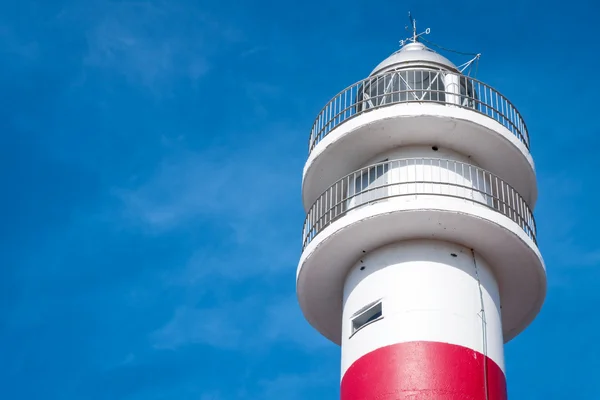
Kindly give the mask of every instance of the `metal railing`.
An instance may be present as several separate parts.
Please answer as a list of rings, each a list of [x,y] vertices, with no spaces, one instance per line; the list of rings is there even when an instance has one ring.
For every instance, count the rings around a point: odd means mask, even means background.
[[[508,99],[491,87],[475,79],[448,71],[420,69],[404,69],[373,76],[351,85],[333,98],[321,111],[314,122],[309,139],[309,154],[317,144],[335,128],[350,119],[365,112],[382,107],[401,103],[426,102],[467,108],[492,118],[504,126],[529,148],[529,138],[525,122],[517,110]]]
[[[303,228],[303,249],[326,227],[352,210],[373,203],[406,196],[443,196],[462,199],[490,208],[506,216],[518,224],[532,240],[536,243],[536,226],[532,212],[522,197],[508,184],[489,172],[469,164],[450,160],[430,158],[409,158],[382,162],[369,166],[345,176],[324,192],[309,209]]]

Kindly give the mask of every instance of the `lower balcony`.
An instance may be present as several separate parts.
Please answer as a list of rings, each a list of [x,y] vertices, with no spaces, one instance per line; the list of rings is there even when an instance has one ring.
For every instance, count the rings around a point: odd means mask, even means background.
[[[430,197],[455,198],[490,208],[506,216],[516,223],[536,243],[536,228],[532,212],[522,197],[508,184],[489,172],[475,166],[458,161],[429,158],[416,158],[387,161],[369,166],[348,175],[338,181],[321,195],[308,211],[303,230],[303,249],[307,246],[323,229],[354,210],[377,203],[395,201],[413,201]]]

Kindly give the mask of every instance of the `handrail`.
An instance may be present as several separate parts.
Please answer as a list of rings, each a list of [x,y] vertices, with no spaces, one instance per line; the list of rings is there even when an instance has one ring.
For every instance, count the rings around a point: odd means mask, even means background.
[[[467,200],[490,208],[506,216],[518,224],[532,240],[536,243],[536,226],[532,211],[524,200],[512,187],[492,173],[467,163],[451,160],[431,158],[407,158],[382,162],[365,167],[342,178],[320,195],[308,211],[303,228],[303,249],[326,227],[352,210],[376,202],[402,196],[427,195],[444,196]]]
[[[494,119],[510,131],[529,149],[530,142],[526,124],[515,106],[504,96],[493,88],[478,80],[449,71],[425,69],[403,69],[372,76],[347,87],[328,102],[318,115],[312,127],[309,142],[309,155],[319,142],[338,126],[354,117],[371,110],[400,103],[419,103],[426,102],[467,108]]]

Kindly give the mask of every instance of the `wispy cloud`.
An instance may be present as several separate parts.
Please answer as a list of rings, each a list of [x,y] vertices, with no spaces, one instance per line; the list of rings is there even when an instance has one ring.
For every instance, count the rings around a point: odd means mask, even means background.
[[[213,67],[214,57],[223,55],[223,50],[242,40],[243,36],[239,30],[222,19],[218,20],[209,14],[177,3],[163,1],[149,2],[126,1],[122,2],[96,3],[89,7],[95,10],[95,17],[87,34],[88,52],[84,59],[85,66],[104,69],[121,74],[131,81],[152,88],[164,88],[165,84],[172,83],[177,79],[187,79],[193,82],[205,76]],[[77,8],[63,13],[62,18],[74,17],[83,12]]]
[[[281,342],[292,343],[308,351],[328,344],[305,321],[296,302],[293,285],[299,249],[298,234],[303,215],[297,190],[300,180],[301,161],[282,157],[290,143],[298,141],[294,136],[283,136],[278,129],[259,136],[265,139],[268,146],[252,141],[253,145],[222,149],[215,147],[196,152],[180,149],[171,142],[173,153],[160,162],[156,170],[145,179],[133,183],[130,188],[118,188],[113,191],[123,206],[121,215],[129,227],[158,236],[196,225],[201,232],[203,225],[215,235],[215,227],[222,232],[219,243],[199,244],[185,263],[170,269],[164,276],[164,282],[184,294],[184,300],[173,310],[172,317],[150,335],[150,340],[157,349],[174,349],[199,344],[243,352]],[[268,281],[286,279],[285,288],[270,288]],[[278,215],[290,215],[295,208],[299,219],[279,219]],[[212,306],[206,297],[218,300]]]
[[[280,225],[272,215],[290,210],[290,206],[299,208],[298,188],[301,176],[298,172],[303,162],[298,156],[291,158],[285,155],[302,142],[303,135],[285,126],[271,126],[266,129],[254,132],[246,138],[246,143],[239,139],[233,146],[214,146],[194,151],[185,148],[186,143],[165,139],[165,155],[157,164],[152,173],[140,177],[134,177],[127,187],[114,187],[113,194],[123,203],[122,216],[128,221],[157,232],[164,232],[198,220],[218,218],[221,225],[234,226],[240,242],[250,236],[256,236],[256,231]],[[260,222],[260,225],[253,225],[249,222]]]
[[[282,297],[275,295],[263,296],[256,294],[237,302],[219,303],[217,307],[208,308],[185,306],[178,308],[173,317],[167,324],[150,335],[150,340],[157,349],[173,349],[198,344],[208,345],[224,349],[246,352],[252,352],[272,346],[277,343],[292,343],[307,352],[332,345],[309,326],[302,316],[294,296]]]
[[[282,97],[282,93],[281,88],[273,84],[262,82],[247,82],[245,85],[246,96],[254,107],[254,112],[257,116],[266,117],[269,113],[269,105],[274,101]]]
[[[225,349],[237,349],[244,339],[246,328],[243,324],[253,322],[251,316],[244,311],[253,309],[251,301],[232,304],[221,304],[217,307],[209,309],[194,309],[184,306],[177,309],[172,320],[159,330],[151,334],[151,339],[154,343],[154,347],[158,349],[176,349],[182,346],[197,344],[204,344]],[[243,321],[239,319],[246,316]]]
[[[268,50],[268,47],[264,46],[256,46],[248,48],[240,53],[240,58],[244,58],[253,56],[259,54]]]
[[[567,267],[596,265],[600,260],[600,249],[595,241],[581,241],[580,233],[586,231],[593,222],[586,213],[579,212],[579,207],[586,205],[579,200],[584,198],[588,189],[584,180],[578,175],[562,171],[549,174],[544,174],[539,177],[540,187],[550,189],[541,193],[540,202],[536,208],[535,213],[544,223],[537,223],[542,246],[549,244],[545,251],[545,257],[551,257],[557,265]]]
[[[126,217],[136,220],[149,228],[161,231],[172,229],[191,220],[220,216],[223,222],[228,223],[240,218],[256,219],[274,207],[282,207],[282,201],[294,194],[293,190],[297,180],[290,177],[287,171],[279,168],[263,158],[258,159],[252,156],[251,151],[238,154],[219,150],[203,152],[180,152],[162,161],[151,178],[131,188],[115,188],[114,194],[122,200]]]
[[[23,61],[36,61],[40,54],[39,42],[33,40],[27,40],[22,38],[17,35],[12,27],[6,24],[0,23],[0,51],[10,54],[10,55],[19,57]]]

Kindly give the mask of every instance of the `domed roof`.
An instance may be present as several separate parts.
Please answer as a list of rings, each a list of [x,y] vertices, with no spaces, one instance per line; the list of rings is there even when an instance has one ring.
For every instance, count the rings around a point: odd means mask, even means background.
[[[373,71],[370,75],[374,75],[383,72],[400,68],[415,67],[425,67],[423,66],[435,67],[459,72],[457,67],[453,63],[443,56],[430,49],[418,41],[406,45],[381,62]]]

